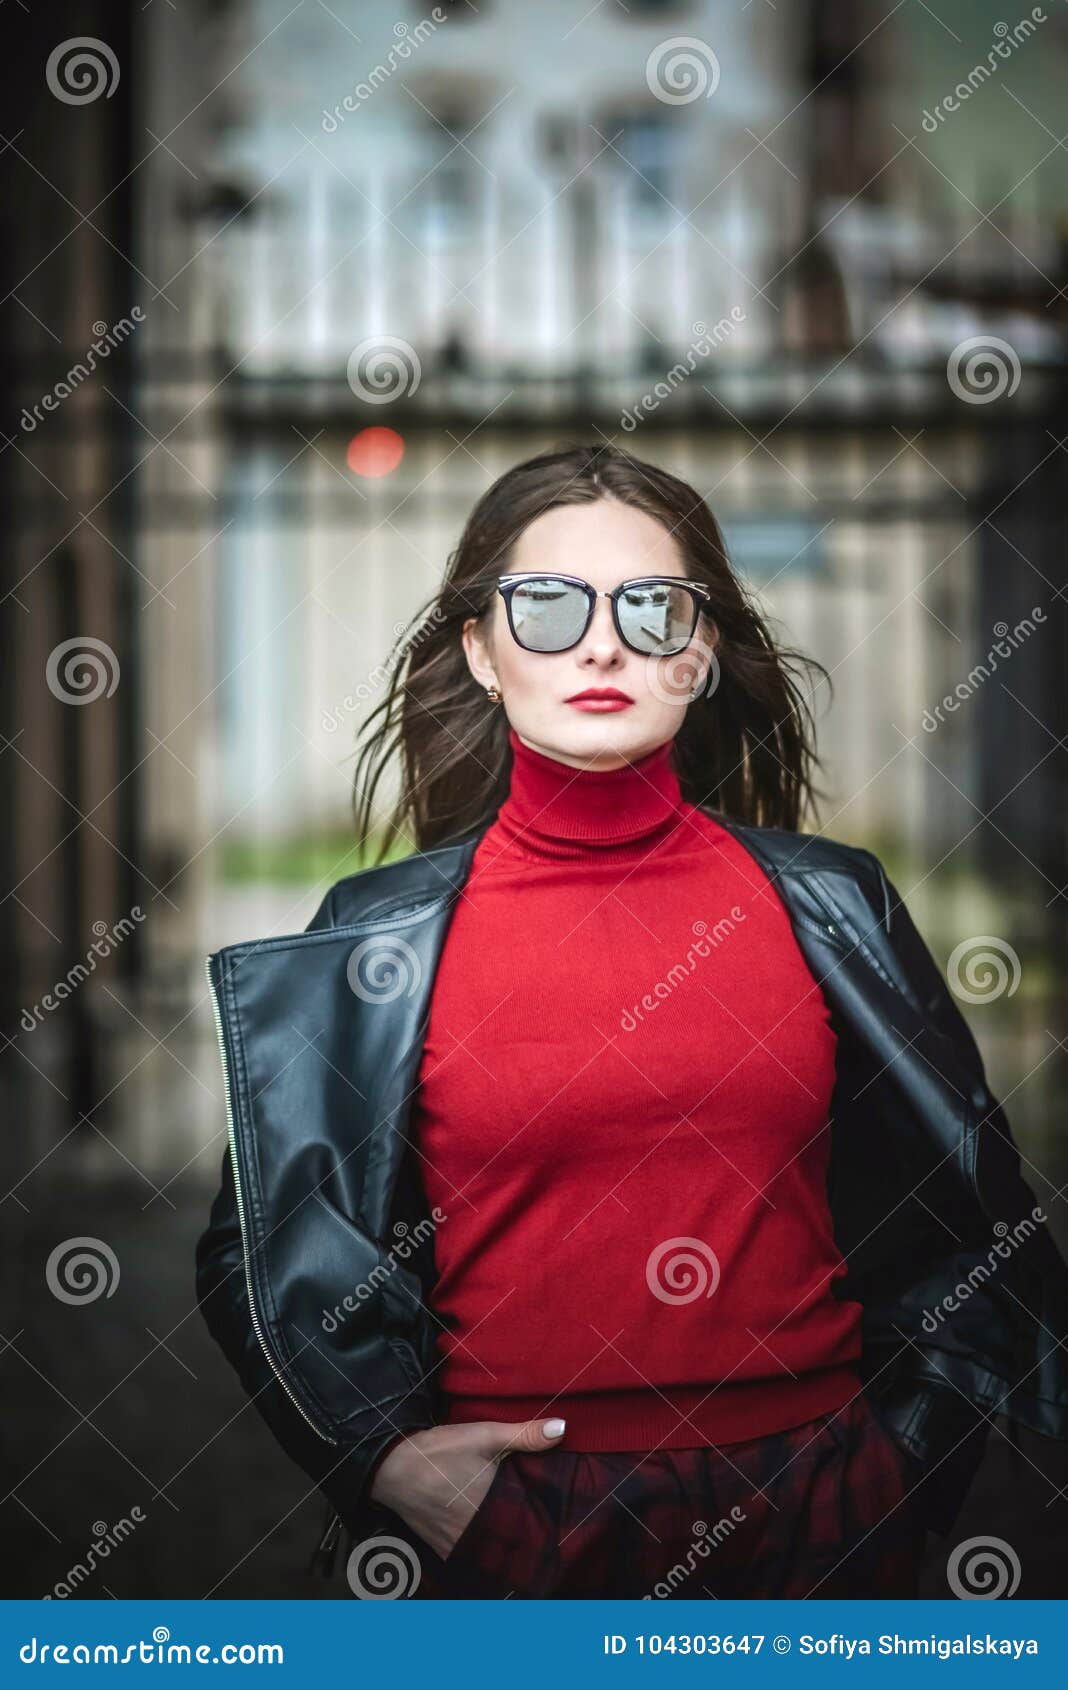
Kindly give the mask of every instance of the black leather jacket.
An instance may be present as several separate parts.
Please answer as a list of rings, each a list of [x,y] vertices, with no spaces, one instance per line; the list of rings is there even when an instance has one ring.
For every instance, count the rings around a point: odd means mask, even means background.
[[[434,1281],[433,1224],[406,1134],[435,973],[454,904],[468,874],[481,829],[445,846],[358,873],[331,888],[306,933],[228,946],[207,959],[225,1074],[229,1139],[221,1186],[197,1249],[197,1293],[207,1324],[283,1448],[321,1488],[351,1533],[364,1537],[397,1522],[367,1495],[370,1464],[394,1434],[431,1426],[441,1420],[435,1324],[427,1302]],[[947,1532],[975,1470],[994,1412],[1055,1439],[1068,1434],[1068,1271],[1026,1182],[1008,1123],[988,1089],[976,1043],[904,906],[872,854],[811,835],[739,826],[718,815],[764,869],[782,897],[801,950],[830,1007],[838,1042],[828,1189],[836,1241],[849,1267],[839,1292],[863,1305],[862,1378],[886,1430],[912,1454],[933,1529]]]

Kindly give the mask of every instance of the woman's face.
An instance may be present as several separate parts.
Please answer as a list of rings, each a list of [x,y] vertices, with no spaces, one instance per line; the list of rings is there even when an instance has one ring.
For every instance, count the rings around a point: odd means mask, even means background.
[[[464,624],[463,640],[471,672],[482,687],[497,686],[503,702],[487,701],[486,709],[503,709],[521,742],[560,761],[584,768],[607,769],[633,762],[673,737],[679,730],[693,690],[704,680],[713,661],[715,635],[706,617],[701,616],[689,647],[671,657],[644,656],[624,644],[616,629],[609,600],[599,597],[588,629],[579,644],[559,653],[526,652],[510,633],[504,600],[496,593],[491,611],[480,621],[474,617]],[[651,575],[687,577],[681,549],[667,529],[647,514],[608,498],[594,503],[556,507],[535,519],[524,531],[512,552],[507,572],[540,571],[573,574],[602,592],[636,577]],[[569,701],[589,689],[616,689],[631,701],[614,710],[584,709]]]

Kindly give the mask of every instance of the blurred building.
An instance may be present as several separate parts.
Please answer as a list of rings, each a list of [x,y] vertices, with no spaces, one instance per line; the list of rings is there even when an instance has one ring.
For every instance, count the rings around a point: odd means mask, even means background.
[[[787,635],[832,669],[836,703],[818,694],[828,781],[823,826],[890,852],[932,920],[959,879],[978,914],[975,873],[1027,881],[1037,928],[1061,921],[1065,864],[1059,422],[1064,385],[1064,183],[1041,111],[1066,51],[1064,19],[1031,26],[951,117],[938,98],[960,73],[962,46],[936,23],[839,4],[734,9],[715,3],[524,7],[513,0],[436,7],[293,8],[282,0],[99,17],[117,59],[138,66],[107,97],[76,105],[11,90],[51,168],[20,171],[29,218],[7,216],[16,285],[9,300],[13,386],[23,406],[3,467],[22,514],[11,559],[16,627],[8,673],[19,815],[8,920],[25,996],[54,974],[56,909],[69,939],[147,898],[152,917],[113,962],[114,975],[188,1009],[203,951],[239,934],[304,918],[329,867],[344,868],[352,738],[399,630],[428,598],[475,496],[506,465],[564,438],[612,437],[686,475],[711,499],[741,567]],[[122,685],[79,710],[43,686],[48,653],[85,635],[112,649]],[[924,716],[1036,605],[1050,618],[1001,678],[929,731]],[[352,435],[383,422],[404,437],[405,458],[389,478],[364,480],[345,461]],[[82,354],[94,326],[121,334],[109,363],[45,416],[40,396]],[[113,1015],[97,990],[70,1010],[82,1056],[56,1025],[55,1061],[73,1060],[93,1097],[93,1014]],[[996,45],[1002,25],[970,13],[976,42]],[[64,200],[94,207],[72,234],[64,228]],[[39,57],[57,32],[40,23]]]
[[[6,908],[29,981],[53,973],[55,908],[75,933],[130,908],[139,885],[152,913],[113,970],[188,1007],[200,954],[225,938],[303,919],[318,893],[299,864],[344,868],[352,738],[399,630],[429,597],[474,497],[506,465],[564,438],[612,437],[686,475],[711,499],[740,566],[787,634],[832,669],[836,703],[819,694],[828,789],[823,826],[890,852],[932,920],[956,876],[976,906],[973,873],[1031,877],[1042,926],[1064,909],[1062,622],[1058,424],[1064,384],[1064,184],[1037,109],[1065,55],[1063,19],[1009,44],[1013,61],[950,120],[936,94],[959,74],[961,47],[937,24],[841,4],[737,9],[710,3],[524,7],[513,0],[406,9],[375,3],[339,10],[248,0],[99,22],[138,71],[104,99],[29,116],[53,154],[49,185],[22,173],[36,221],[8,220],[12,251],[27,253],[35,308],[15,289],[13,356],[24,417],[96,325],[137,322],[106,368],[11,445],[4,467],[23,514],[12,567],[25,607],[7,684],[38,702],[10,758],[27,824],[13,878],[28,894]],[[41,690],[47,652],[84,634],[113,647],[122,686],[80,711]],[[1036,605],[1051,619],[1000,680],[929,732],[923,715]],[[384,422],[404,437],[405,458],[388,479],[364,480],[345,461],[354,433]],[[101,208],[51,253],[47,222],[96,181]],[[69,1021],[112,1012],[88,991]],[[924,870],[945,860],[938,898]],[[84,1068],[98,1048],[86,1019]],[[269,892],[287,860],[291,885]]]

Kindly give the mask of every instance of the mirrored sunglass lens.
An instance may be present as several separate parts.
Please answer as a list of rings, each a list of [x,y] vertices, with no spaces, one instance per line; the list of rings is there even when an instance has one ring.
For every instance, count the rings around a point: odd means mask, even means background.
[[[539,578],[518,583],[513,591],[511,601],[512,618],[516,639],[528,650],[545,652],[566,649],[580,638],[587,615],[587,599],[582,590],[572,585],[549,578]]]
[[[682,649],[690,640],[694,623],[694,600],[685,588],[659,583],[630,588],[621,594],[617,602],[620,625],[625,638],[637,649],[650,653],[665,654]]]

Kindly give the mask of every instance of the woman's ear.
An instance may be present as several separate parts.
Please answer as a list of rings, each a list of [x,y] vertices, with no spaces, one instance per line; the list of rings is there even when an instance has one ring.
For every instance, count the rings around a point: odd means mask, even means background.
[[[468,665],[473,677],[480,687],[484,689],[496,685],[497,678],[489,651],[484,621],[481,617],[471,617],[463,624],[461,637]]]

